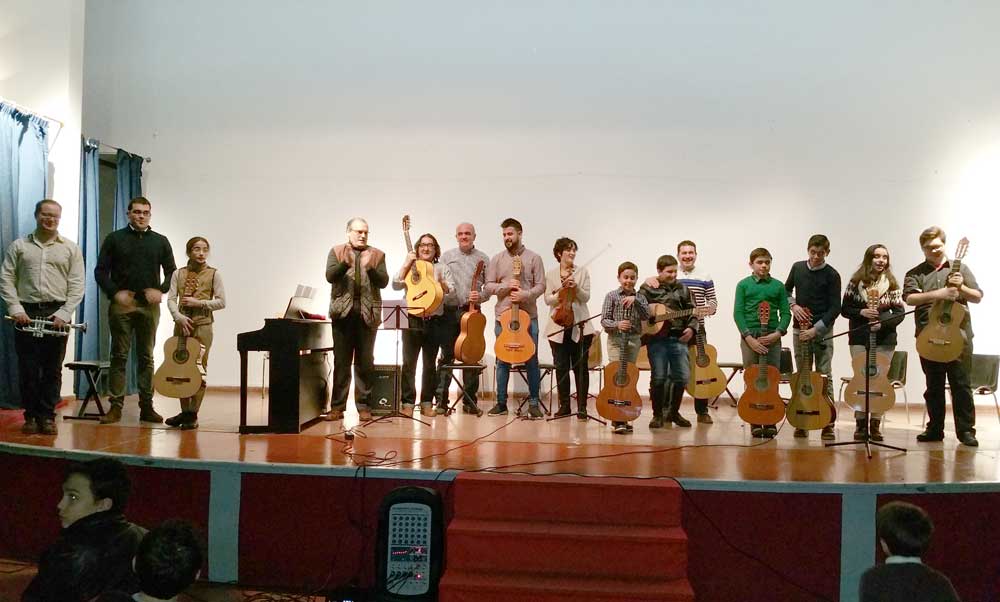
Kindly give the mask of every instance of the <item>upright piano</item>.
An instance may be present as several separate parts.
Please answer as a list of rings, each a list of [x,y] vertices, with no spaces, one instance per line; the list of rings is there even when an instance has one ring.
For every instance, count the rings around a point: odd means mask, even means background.
[[[237,334],[237,346],[241,360],[240,411],[240,433],[298,433],[320,418],[329,402],[331,393],[331,365],[328,356],[333,347],[330,321],[276,318],[266,319],[263,329]],[[247,425],[248,351],[263,351],[269,353],[268,406],[267,425]]]

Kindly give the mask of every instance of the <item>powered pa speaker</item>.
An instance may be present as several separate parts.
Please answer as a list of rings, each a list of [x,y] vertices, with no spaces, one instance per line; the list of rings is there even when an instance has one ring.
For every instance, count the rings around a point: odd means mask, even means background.
[[[374,415],[387,415],[398,411],[399,403],[397,396],[397,386],[400,369],[395,365],[375,365],[372,384],[370,411]]]

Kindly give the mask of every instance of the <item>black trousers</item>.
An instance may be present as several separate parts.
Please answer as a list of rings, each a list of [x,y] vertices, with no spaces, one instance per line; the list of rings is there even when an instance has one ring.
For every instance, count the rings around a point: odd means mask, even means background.
[[[571,331],[564,331],[561,343],[556,343],[549,339],[550,347],[552,351],[557,379],[557,389],[560,405],[568,405],[570,400],[570,372],[574,373],[579,408],[586,408],[589,391],[589,371],[588,360],[589,352],[594,336],[590,335],[582,336],[579,342],[572,340]]]
[[[50,336],[36,337],[31,334],[15,330],[15,348],[18,359],[18,374],[22,403],[25,418],[52,419],[55,415],[55,408],[60,399],[62,379],[62,365],[64,360],[68,337],[58,336]],[[24,303],[25,313],[32,318],[48,318],[64,304],[61,302],[43,304]]]
[[[438,358],[443,346],[448,330],[445,316],[438,316],[425,319],[410,316],[409,327],[402,335],[403,359],[401,382],[401,403],[405,405],[414,405],[416,397],[416,366],[418,357],[422,357],[422,365],[420,403],[433,403],[436,396],[442,405],[446,404],[447,400],[440,390],[441,381],[438,370]]]
[[[378,328],[369,327],[357,312],[352,312],[346,317],[332,321],[332,327],[334,350],[334,361],[331,409],[343,411],[346,407],[351,378],[351,370],[353,364],[354,374],[355,405],[359,409],[368,409],[370,400],[374,368],[374,344]]]
[[[454,347],[455,343],[460,334],[461,318],[466,309],[463,308],[446,308],[444,314],[444,335],[441,347],[441,354],[439,360],[439,366],[455,362]],[[465,391],[463,403],[472,406],[476,406],[479,386],[479,372],[474,370],[463,370],[463,387]],[[442,400],[447,401],[447,393],[451,383],[451,377],[449,373],[441,371],[439,375],[440,381],[438,385]]]
[[[970,384],[972,345],[970,341],[966,345],[960,358],[949,363],[933,362],[920,357],[921,367],[926,377],[926,389],[924,395],[928,416],[927,431],[942,433],[944,429],[945,407],[945,379],[951,387],[952,405],[956,433],[961,434],[967,432],[975,434],[975,414],[974,401]]]

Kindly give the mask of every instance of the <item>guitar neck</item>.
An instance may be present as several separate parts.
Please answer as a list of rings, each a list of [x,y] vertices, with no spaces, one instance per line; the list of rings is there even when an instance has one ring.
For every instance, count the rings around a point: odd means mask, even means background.
[[[695,310],[693,309],[687,309],[685,310],[669,310],[665,313],[654,317],[652,323],[657,323],[681,317],[691,316]]]

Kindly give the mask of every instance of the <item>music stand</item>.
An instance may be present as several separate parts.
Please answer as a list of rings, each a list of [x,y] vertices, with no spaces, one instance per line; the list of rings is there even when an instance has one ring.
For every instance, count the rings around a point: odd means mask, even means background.
[[[581,321],[573,324],[547,336],[550,339],[555,336],[561,335],[571,328],[579,327],[581,331],[581,339],[582,339],[584,325],[588,322],[602,316],[602,314],[597,314]],[[595,416],[590,415],[587,408],[589,397],[581,402],[579,400],[580,392],[577,390],[578,404],[582,403],[584,408],[584,414],[585,422],[593,420],[606,427],[607,422]],[[580,362],[589,359],[581,353],[579,358],[570,368],[570,373],[575,374]],[[547,418],[546,422],[573,417],[579,417],[579,413],[570,412],[568,415]],[[597,343],[600,344],[600,337],[596,335]],[[558,382],[558,371],[557,373],[557,384]]]
[[[870,420],[871,416],[870,405],[870,379],[873,367],[871,363],[872,354],[866,352],[865,381],[865,401],[864,414],[865,426],[862,439],[844,442],[826,443],[824,447],[833,447],[849,445],[864,445],[868,460],[872,458],[871,446],[876,446],[906,453],[907,449],[891,445],[872,441],[870,433]],[[895,319],[899,316],[892,316],[883,320],[871,321],[866,324],[826,338],[823,340],[829,340],[843,336],[855,331],[864,329],[870,332],[872,325]],[[903,314],[904,316],[917,310],[912,310]]]
[[[400,332],[409,329],[408,310],[417,308],[405,306],[406,299],[384,301],[379,307],[382,311],[382,317],[380,325],[381,330],[396,330],[396,347],[395,365],[401,369],[399,358]],[[402,375],[400,370],[399,377],[395,379],[394,388],[394,398],[398,403],[391,412],[366,421],[361,426],[365,426],[398,417],[406,418],[413,421],[418,422],[426,426],[432,426],[427,422],[403,413],[399,409],[401,405],[401,381]]]

